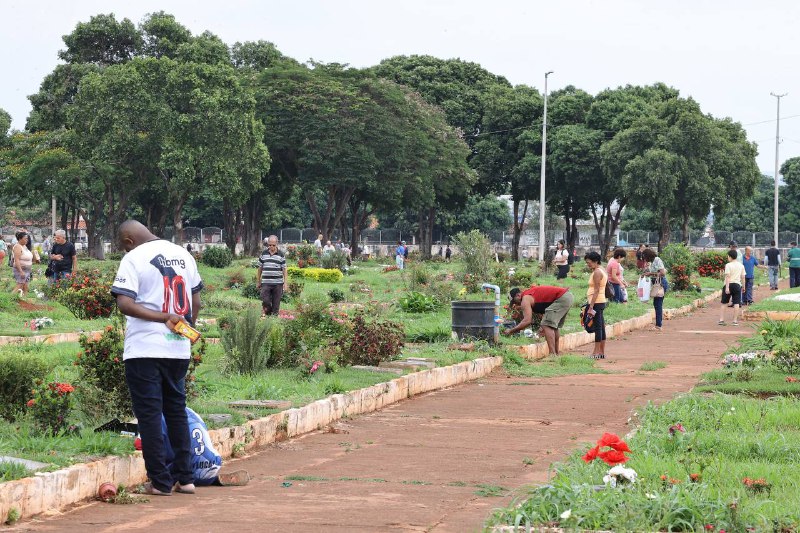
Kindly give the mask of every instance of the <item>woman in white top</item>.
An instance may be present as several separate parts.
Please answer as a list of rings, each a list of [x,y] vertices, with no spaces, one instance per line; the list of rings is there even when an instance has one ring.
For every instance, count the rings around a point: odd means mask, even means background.
[[[746,274],[743,264],[737,260],[738,252],[734,249],[728,250],[728,262],[725,267],[724,274],[724,283],[721,303],[719,325],[726,325],[724,318],[726,308],[730,303],[734,309],[733,320],[732,325],[738,326],[738,316],[740,307],[742,300],[742,287],[744,286]]]
[[[34,261],[34,254],[26,247],[30,238],[28,234],[24,232],[18,232],[16,235],[17,242],[12,249],[13,259],[13,270],[16,286],[14,290],[23,296],[27,293],[32,271],[32,265]]]
[[[558,267],[557,279],[565,279],[570,269],[569,262],[569,252],[565,247],[565,241],[562,239],[558,241],[556,252],[554,256],[553,263]]]

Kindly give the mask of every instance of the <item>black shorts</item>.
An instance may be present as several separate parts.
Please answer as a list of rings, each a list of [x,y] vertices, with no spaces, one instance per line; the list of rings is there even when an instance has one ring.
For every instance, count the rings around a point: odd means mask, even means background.
[[[742,289],[740,284],[734,283],[729,283],[730,290],[730,294],[725,292],[725,288],[723,285],[723,291],[721,300],[722,304],[726,304],[731,303],[735,305],[741,305],[742,301]]]

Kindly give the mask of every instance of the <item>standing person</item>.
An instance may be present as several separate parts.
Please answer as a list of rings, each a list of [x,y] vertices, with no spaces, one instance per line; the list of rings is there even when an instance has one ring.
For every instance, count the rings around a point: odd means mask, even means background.
[[[662,284],[662,278],[666,276],[666,269],[662,259],[658,256],[656,252],[648,247],[643,252],[643,258],[645,262],[645,266],[643,270],[642,276],[651,278],[653,285],[658,284]],[[664,295],[657,297],[653,297],[653,305],[655,313],[655,322],[654,331],[662,332],[663,318],[663,305]]]
[[[565,279],[570,270],[569,261],[569,251],[565,247],[565,241],[562,239],[557,242],[557,248],[554,257],[553,262],[557,267],[557,274],[556,279]]]
[[[774,240],[770,242],[771,247],[765,251],[764,265],[766,265],[770,287],[770,290],[778,290],[778,284],[781,260],[780,250],[776,248],[776,243]]]
[[[787,254],[789,261],[789,266],[790,288],[800,287],[800,248],[798,248],[796,242],[790,242],[791,247]]]
[[[36,260],[33,253],[28,247],[30,236],[24,232],[18,232],[15,234],[16,242],[12,249],[12,264],[14,277],[16,284],[14,291],[23,296],[27,295],[32,272],[32,265]]]
[[[444,256],[444,250],[443,246],[440,245],[438,255],[443,258]]]
[[[315,248],[315,250],[318,256],[320,256],[322,252],[323,246],[323,236],[322,234],[318,234],[318,236],[316,240],[315,240],[313,244]]]
[[[646,248],[646,244],[640,244],[636,252],[636,264],[637,270],[642,271],[644,270],[646,262],[643,256],[643,254]]]
[[[625,250],[621,248],[616,248],[613,252],[612,258],[608,263],[606,269],[609,281],[612,285],[614,289],[614,302],[619,303],[623,303],[623,290],[626,285],[622,273],[622,268],[620,264],[620,260],[626,257],[627,254]]]
[[[138,221],[128,220],[119,227],[120,247],[127,252],[120,264],[111,291],[115,296],[118,309],[127,317],[123,358],[126,378],[142,442],[143,459],[150,482],[145,485],[145,492],[150,495],[169,496],[173,491],[192,494],[195,490],[191,461],[190,440],[186,411],[185,380],[191,354],[190,341],[174,331],[184,321],[195,324],[200,308],[200,292],[203,286],[194,258],[182,247],[157,237]],[[166,425],[169,442],[175,455],[172,473],[166,463],[165,444],[162,432],[162,415]]]
[[[406,242],[407,241],[402,241],[402,245],[404,249],[403,255],[404,257],[404,264],[407,260],[408,262],[409,252],[409,248]]]
[[[736,242],[732,240],[729,244],[729,249],[730,251],[734,251],[736,254],[736,260],[740,262],[742,261],[742,255],[740,251],[738,250],[738,246]]]
[[[73,243],[67,241],[65,230],[58,229],[54,234],[54,242],[51,249],[50,258],[50,267],[53,273],[52,280],[56,281],[65,277],[77,270],[78,265],[76,249]]]
[[[744,292],[742,304],[745,305],[751,305],[753,303],[753,289],[755,273],[755,269],[758,265],[758,261],[752,253],[752,247],[746,245],[744,254],[742,261],[745,271],[745,279]]]
[[[726,325],[724,313],[729,303],[732,303],[734,310],[732,325],[738,326],[738,318],[739,310],[742,299],[742,290],[745,280],[745,269],[742,263],[736,260],[737,251],[732,249],[728,251],[728,262],[725,267],[724,274],[724,284],[721,302],[719,325]]]
[[[395,253],[396,265],[398,269],[402,270],[404,269],[405,255],[405,248],[402,241],[398,241],[398,244]]]
[[[593,328],[595,339],[593,351],[590,357],[597,359],[605,359],[605,348],[606,334],[603,314],[606,304],[605,288],[608,280],[608,274],[602,267],[600,254],[594,251],[590,251],[584,255],[584,261],[591,272],[589,280],[589,286],[587,292],[588,307],[587,311],[588,315],[594,317]]]
[[[270,235],[265,241],[266,248],[262,252],[259,258],[259,265],[257,270],[258,286],[262,302],[262,318],[269,314],[275,315],[279,314],[280,304],[283,293],[287,288],[288,281],[286,259],[278,248],[278,239],[276,235]]]
[[[452,253],[449,243],[446,247],[445,255],[445,259],[448,264],[451,260],[451,257]]]
[[[503,335],[510,335],[523,330],[530,324],[534,313],[544,313],[540,325],[541,329],[545,337],[550,355],[559,355],[560,328],[564,325],[568,312],[575,298],[567,288],[551,286],[532,286],[523,292],[518,288],[513,288],[510,292],[511,305],[520,305],[524,318],[514,327],[504,331]]]

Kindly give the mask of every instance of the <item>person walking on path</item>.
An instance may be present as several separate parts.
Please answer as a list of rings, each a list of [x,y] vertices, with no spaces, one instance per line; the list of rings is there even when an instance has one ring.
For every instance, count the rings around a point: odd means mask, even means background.
[[[584,255],[584,261],[591,272],[589,280],[589,286],[587,292],[588,309],[587,310],[588,315],[593,317],[593,330],[595,335],[595,339],[593,351],[590,357],[597,359],[605,359],[605,348],[606,334],[603,314],[606,304],[605,288],[608,280],[608,275],[604,268],[602,268],[600,253],[592,251]]]
[[[262,318],[269,314],[278,315],[282,296],[287,289],[288,278],[287,273],[286,259],[278,248],[278,236],[270,235],[265,241],[266,247],[262,252],[259,258],[259,264],[257,272],[258,282],[262,304]]]
[[[648,248],[643,251],[643,258],[645,262],[644,270],[641,276],[650,277],[653,285],[659,284],[663,286],[663,279],[666,275],[666,269],[662,260],[653,249]],[[663,308],[664,294],[660,296],[653,296],[653,305],[655,313],[655,324],[653,328],[654,331],[661,332],[663,324]]]
[[[800,248],[798,248],[796,242],[790,242],[791,247],[788,252],[789,266],[790,288],[800,287]]]
[[[504,331],[503,335],[511,335],[523,330],[530,325],[534,313],[544,313],[540,325],[548,346],[549,354],[559,355],[560,328],[564,325],[568,313],[574,300],[574,296],[566,287],[543,286],[532,286],[523,292],[518,288],[513,288],[510,292],[511,305],[520,305],[524,318],[514,327]]]
[[[111,291],[116,298],[117,308],[127,317],[123,358],[126,378],[142,442],[144,463],[150,482],[145,485],[145,492],[150,495],[169,496],[174,491],[193,494],[195,490],[191,461],[190,442],[186,412],[185,379],[191,356],[190,341],[175,331],[182,322],[195,323],[200,309],[200,292],[203,286],[194,258],[182,247],[157,237],[138,221],[128,220],[119,227],[120,248],[126,251],[115,277]],[[165,446],[162,430],[162,415],[166,424],[169,441],[175,455],[172,473],[166,463]]]
[[[624,299],[623,294],[626,286],[622,273],[622,268],[619,262],[628,255],[625,250],[621,248],[616,248],[613,253],[612,258],[608,263],[606,269],[609,281],[612,285],[614,289],[614,302],[619,303],[623,303]]]
[[[729,303],[733,306],[734,312],[732,325],[738,326],[738,317],[740,306],[742,299],[742,290],[745,280],[745,269],[742,263],[736,260],[737,250],[729,250],[728,255],[728,262],[725,267],[724,274],[724,284],[721,302],[719,325],[726,325],[725,318],[725,310]]]
[[[402,241],[398,241],[398,244],[395,253],[396,265],[399,270],[404,270],[405,254],[405,247]]]
[[[742,263],[745,269],[745,281],[742,305],[749,305],[753,304],[753,289],[755,273],[755,270],[758,265],[758,261],[752,253],[752,247],[746,245],[744,255],[742,258]]]
[[[558,241],[556,250],[553,261],[557,268],[557,274],[556,279],[565,279],[570,271],[569,260],[569,252],[565,247],[565,241],[562,239]]]
[[[774,240],[770,242],[771,247],[765,251],[764,266],[767,268],[770,290],[778,290],[778,283],[780,271],[781,259],[780,250],[776,248],[776,243]]]
[[[742,260],[742,253],[739,251],[737,243],[735,241],[731,241],[729,245],[729,249],[730,251],[734,251],[736,254],[736,260],[739,262],[743,261]]]
[[[49,257],[52,271],[52,280],[56,281],[65,277],[77,270],[77,254],[74,244],[66,240],[66,231],[57,229],[54,235],[54,240]]]
[[[451,260],[451,257],[452,253],[449,243],[446,247],[445,254],[445,260],[448,264]]]

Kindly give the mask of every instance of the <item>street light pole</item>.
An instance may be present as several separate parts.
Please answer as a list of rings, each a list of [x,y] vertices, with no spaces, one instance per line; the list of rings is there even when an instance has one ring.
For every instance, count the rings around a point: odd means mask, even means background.
[[[778,179],[779,168],[780,120],[780,101],[787,93],[780,94],[770,93],[772,96],[776,97],[777,103],[776,139],[775,150],[774,184],[774,239],[777,247],[779,244],[778,235],[779,229],[779,225],[778,221],[779,217],[779,177]]]
[[[546,167],[547,122],[547,116],[548,86],[547,88],[548,76],[554,72],[552,71],[545,72],[544,97],[543,122],[542,131],[542,150],[540,179],[539,226],[539,261],[543,263],[545,255],[545,189]]]

